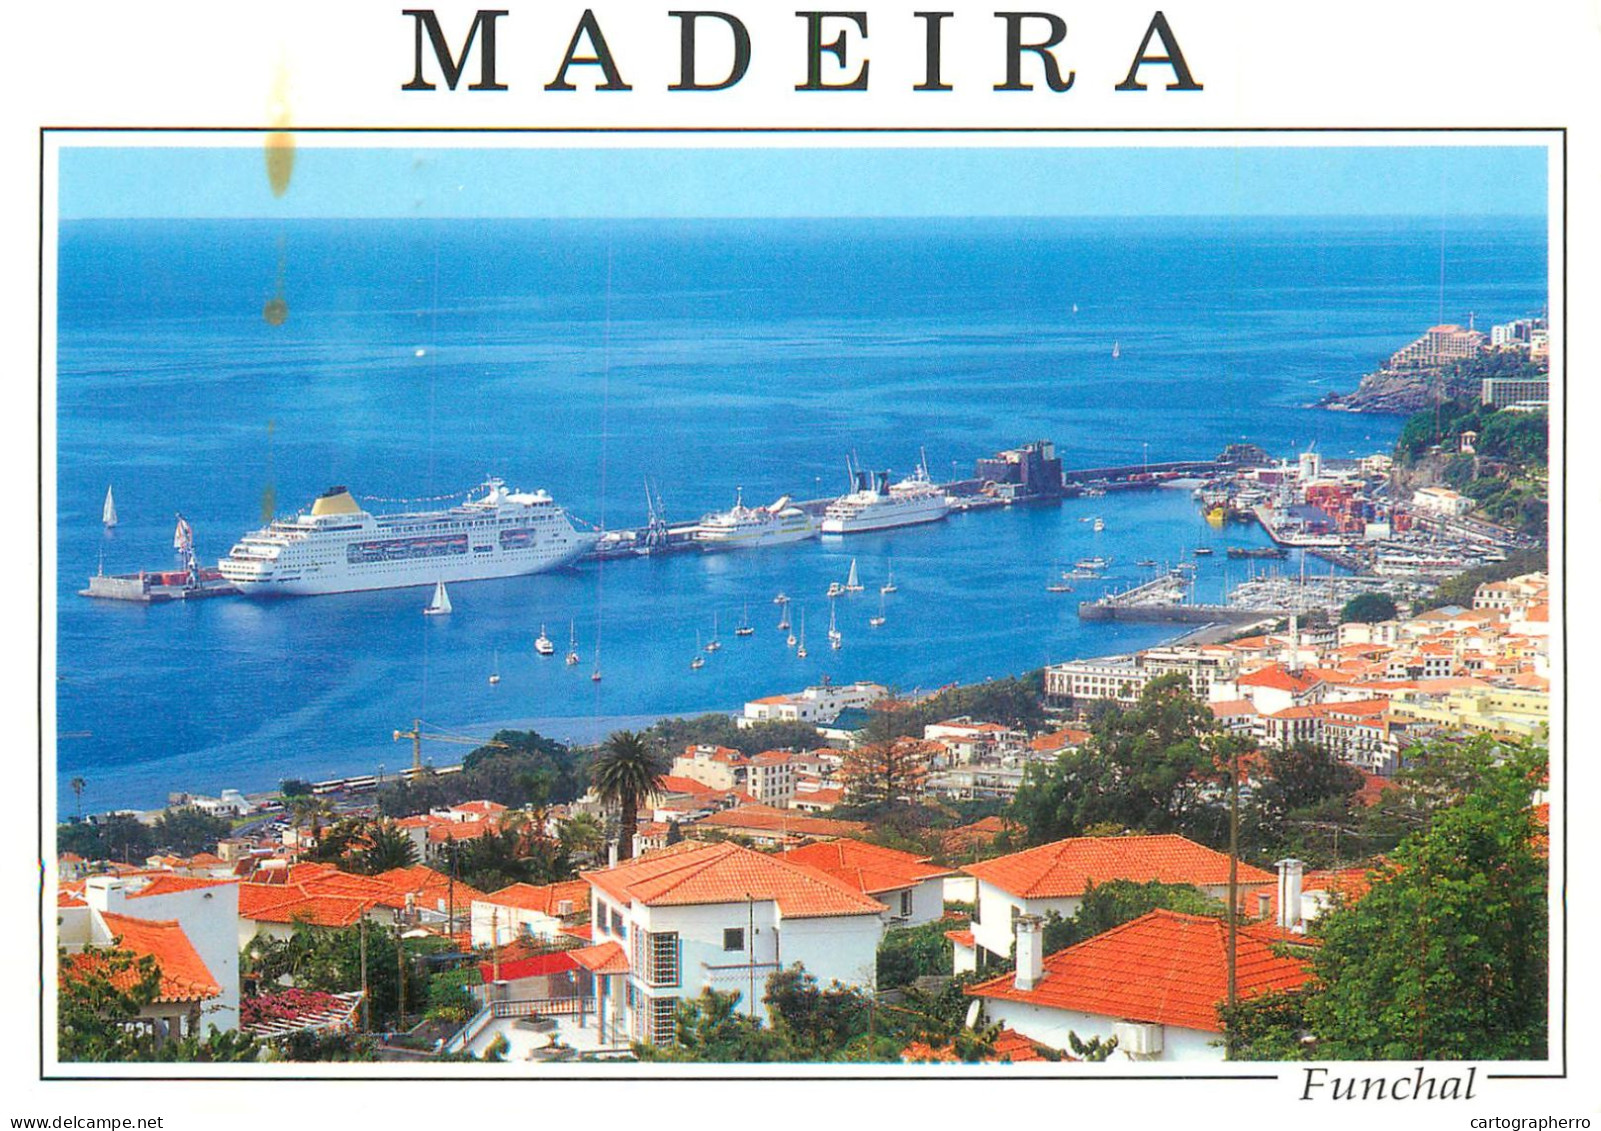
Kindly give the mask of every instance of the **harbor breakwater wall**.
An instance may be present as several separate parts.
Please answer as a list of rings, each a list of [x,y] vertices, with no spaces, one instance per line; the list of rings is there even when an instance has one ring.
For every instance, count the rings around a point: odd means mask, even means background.
[[[1080,620],[1098,621],[1153,622],[1195,624],[1251,623],[1257,621],[1289,616],[1288,611],[1275,609],[1251,609],[1209,605],[1119,604],[1102,604],[1098,602],[1081,602],[1077,608]]]

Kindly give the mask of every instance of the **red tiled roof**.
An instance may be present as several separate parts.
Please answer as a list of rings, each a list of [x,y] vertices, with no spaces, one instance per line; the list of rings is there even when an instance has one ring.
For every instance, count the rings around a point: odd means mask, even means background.
[[[592,926],[588,923],[583,923],[558,928],[558,933],[581,939],[588,940],[592,938]]]
[[[997,1032],[991,1051],[982,1060],[1017,1063],[1052,1059],[1040,1051],[1044,1046],[1009,1028],[1004,1027]],[[902,1051],[901,1060],[907,1063],[959,1063],[960,1059],[952,1045],[933,1047],[923,1042],[914,1041]]]
[[[498,832],[495,823],[489,820],[472,820],[470,821],[447,821],[428,826],[426,837],[431,842],[445,843],[477,839]]]
[[[221,886],[238,882],[232,878],[193,877],[174,874],[156,876],[140,890],[129,892],[127,898],[132,899],[170,894],[203,888]]]
[[[1211,885],[1228,882],[1228,856],[1174,834],[1072,838],[966,866],[962,870],[1021,898],[1062,898],[1082,895],[1089,885],[1115,880]],[[1274,875],[1242,862],[1238,868],[1238,882],[1249,884],[1274,883]]]
[[[630,968],[627,954],[621,945],[614,941],[608,941],[601,944],[580,948],[567,952],[570,957],[579,964],[593,973],[603,975],[627,973]]]
[[[1037,752],[1045,752],[1083,744],[1091,738],[1091,732],[1077,728],[1064,728],[1055,731],[1041,734],[1033,738],[1029,744],[1031,749]]]
[[[107,928],[116,940],[117,948],[154,959],[161,972],[160,988],[156,1000],[162,1002],[190,1002],[220,996],[223,991],[176,920],[147,920],[104,911],[101,916]],[[63,971],[63,977],[71,977],[70,970],[86,970],[97,963],[88,956],[80,954],[71,957]],[[130,968],[113,977],[112,983],[123,989],[131,988],[138,980],[137,973]]]
[[[1273,664],[1245,675],[1241,675],[1236,681],[1237,685],[1243,687],[1261,687],[1287,691],[1297,694],[1309,690],[1319,682],[1316,678],[1292,672],[1280,664]]]
[[[1238,699],[1234,700],[1212,702],[1208,705],[1214,717],[1219,718],[1235,716],[1253,715],[1258,713],[1257,709],[1250,699]]]
[[[1030,991],[1017,990],[1012,971],[966,989],[969,995],[1022,1002],[1036,1006],[1211,1032],[1222,1032],[1216,1008],[1227,999],[1227,926],[1221,918],[1157,910],[1043,959],[1043,975]],[[1274,928],[1248,924],[1237,930],[1236,985],[1241,998],[1300,987],[1308,978],[1307,960],[1275,954],[1274,944],[1292,937]]]
[[[702,845],[685,843],[603,871],[583,873],[583,878],[624,903],[636,900],[647,906],[742,903],[751,898],[775,902],[785,919],[881,913],[884,905],[820,871],[728,843]]]
[[[956,944],[972,950],[976,945],[975,935],[970,929],[965,930],[948,930],[944,932],[944,936]]]
[[[820,870],[863,893],[871,895],[910,887],[922,881],[954,874],[953,870],[929,864],[927,858],[850,839],[841,839],[827,842],[817,842],[780,854],[781,859]]]
[[[560,904],[565,901],[571,904],[570,915],[586,911],[590,904],[590,888],[588,883],[580,880],[538,886],[525,883],[516,883],[500,889],[484,897],[484,901],[503,906],[541,913],[553,917],[558,917]]]
[[[778,832],[807,836],[826,836],[837,837],[868,832],[868,826],[863,822],[837,820],[822,818],[759,804],[747,804],[712,814],[695,823],[696,827],[707,826],[729,829],[746,829],[762,832]]]

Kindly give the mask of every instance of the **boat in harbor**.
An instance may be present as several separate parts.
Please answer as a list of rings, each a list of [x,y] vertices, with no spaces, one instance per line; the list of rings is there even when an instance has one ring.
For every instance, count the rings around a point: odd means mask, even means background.
[[[1093,521],[1092,530],[1097,533],[1104,531],[1105,527],[1104,519],[1097,517]]]
[[[869,625],[875,628],[880,627],[886,622],[885,607],[885,595],[881,589],[880,607],[877,615],[869,619]]]
[[[736,503],[731,510],[705,515],[693,532],[693,540],[708,551],[756,548],[805,540],[817,536],[819,531],[812,518],[786,495],[764,507],[746,507],[742,500],[742,487],[736,490]]]
[[[1142,559],[1136,562],[1136,565],[1141,568],[1156,568],[1158,565],[1157,561],[1153,559]]]
[[[1120,342],[1115,340],[1111,352],[1111,356],[1114,361],[1120,358]]]
[[[746,604],[740,624],[736,627],[735,632],[736,637],[748,637],[754,634],[755,630],[749,623],[748,606]]]
[[[566,665],[571,666],[577,665],[580,661],[580,657],[577,649],[576,628],[575,620],[570,623],[570,635],[569,650],[565,658]]]
[[[483,494],[446,510],[374,515],[362,509],[346,487],[332,487],[313,502],[309,512],[273,522],[241,538],[218,564],[221,575],[247,597],[312,595],[418,586],[433,580],[443,583],[525,575],[555,569],[573,562],[595,544],[596,535],[577,531],[564,510],[545,492],[509,491],[501,480],[490,478],[482,487]]]
[[[599,661],[599,652],[600,648],[598,638],[595,653],[594,665],[591,676],[592,682],[600,682],[602,679],[602,673]]]
[[[853,557],[849,570],[847,579],[844,586],[844,592],[862,592],[864,587],[860,583],[858,574],[857,561]]]
[[[831,582],[826,592],[826,596],[831,599],[837,598],[845,593],[845,586],[837,581]]]
[[[891,560],[888,566],[886,582],[880,588],[881,594],[893,594],[898,591],[898,587],[894,581],[893,564]]]
[[[438,616],[452,614],[453,608],[443,580],[436,583],[436,588],[431,602],[423,610],[424,615]]]
[[[554,645],[546,633],[546,628],[542,624],[540,633],[534,642],[534,648],[537,654],[544,656],[552,656],[555,651]]]
[[[710,640],[705,644],[705,651],[708,653],[713,653],[721,649],[722,646],[719,637],[717,623],[717,616],[714,611],[714,621],[712,633]]]
[[[118,518],[111,486],[108,485],[102,511],[102,522],[105,529],[109,532],[118,525]]]
[[[1095,556],[1078,560],[1075,564],[1075,569],[1090,571],[1103,571],[1110,565],[1109,559],[1101,556]]]
[[[798,658],[806,658],[808,653],[805,643],[804,631],[805,629],[805,611],[803,607],[801,613],[799,639],[796,654]]]
[[[778,630],[783,631],[787,631],[791,628],[791,624],[787,600],[783,608],[781,618],[777,626]],[[793,638],[791,638],[790,645],[793,646]]]
[[[696,631],[696,653],[690,663],[691,670],[697,670],[703,667],[706,662],[704,655],[701,654],[702,650],[701,639],[698,628]]]
[[[489,685],[497,685],[501,679],[498,669],[498,650],[495,653],[492,671],[488,678]]]
[[[790,599],[788,595],[780,591],[773,599],[773,604],[786,605],[789,603]]]
[[[912,475],[893,484],[889,482],[889,472],[869,472],[849,467],[853,490],[830,503],[824,512],[821,528],[823,534],[845,534],[895,528],[937,521],[946,517],[952,508],[948,497],[931,479],[924,460]]]
[[[830,608],[830,624],[828,635],[831,649],[838,650],[842,647],[842,633],[837,629],[836,607],[831,601]]]
[[[1194,556],[1200,557],[1205,556],[1210,556],[1214,554],[1214,550],[1208,547],[1197,547],[1192,551]]]

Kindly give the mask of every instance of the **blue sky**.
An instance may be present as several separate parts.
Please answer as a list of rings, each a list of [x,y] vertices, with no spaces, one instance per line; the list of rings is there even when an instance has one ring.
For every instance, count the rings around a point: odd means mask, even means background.
[[[299,148],[289,189],[279,198],[271,193],[260,148],[63,147],[60,156],[60,218],[111,218],[704,217],[1262,215],[1544,215],[1547,199],[1545,148],[1529,147],[1389,147],[1022,149],[979,148],[913,149],[687,149]]]

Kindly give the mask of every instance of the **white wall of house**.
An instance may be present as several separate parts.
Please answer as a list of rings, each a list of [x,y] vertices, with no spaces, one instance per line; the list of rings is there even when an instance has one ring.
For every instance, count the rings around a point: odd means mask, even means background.
[[[524,934],[548,938],[558,934],[562,921],[543,912],[476,899],[471,905],[470,924],[472,944],[476,947],[505,944]]]
[[[786,967],[799,963],[825,987],[836,980],[845,985],[859,987],[871,992],[876,990],[877,949],[881,938],[880,920],[874,914],[801,919],[786,919],[781,922],[781,961]]]
[[[1001,1023],[1032,1039],[1061,1050],[1070,1049],[1069,1032],[1074,1033],[1084,1042],[1096,1037],[1108,1040],[1114,1036],[1118,1019],[1105,1016],[1058,1009],[1003,999],[985,998],[983,1009],[988,1021]],[[1160,1054],[1135,1057],[1122,1047],[1112,1054],[1112,1060],[1187,1061],[1223,1061],[1222,1034],[1170,1026],[1162,1026],[1163,1048]]]
[[[91,941],[91,919],[90,910],[87,904],[57,908],[58,945],[73,950],[80,949]]]
[[[218,999],[205,1003],[201,1032],[212,1023],[221,1031],[238,1029],[240,990],[238,963],[238,886],[232,882],[164,894],[129,899],[121,881],[110,877],[96,877],[86,881],[86,898],[93,909],[148,920],[176,920],[223,993]]]
[[[942,882],[943,888],[943,898],[944,902],[973,903],[977,897],[977,881],[975,877],[960,874],[945,877]]]
[[[1013,909],[1019,914],[1046,916],[1053,911],[1065,920],[1076,914],[1082,902],[1080,896],[1045,899],[1022,899],[980,878],[977,882],[977,914],[972,924],[976,944],[994,954],[1003,957],[1010,953],[1015,931]]]
[[[886,905],[888,910],[881,915],[885,924],[889,928],[911,927],[935,921],[943,917],[944,907],[943,879],[936,877],[921,881],[907,888],[872,894],[873,898]],[[905,900],[904,896],[910,896],[909,903]]]

